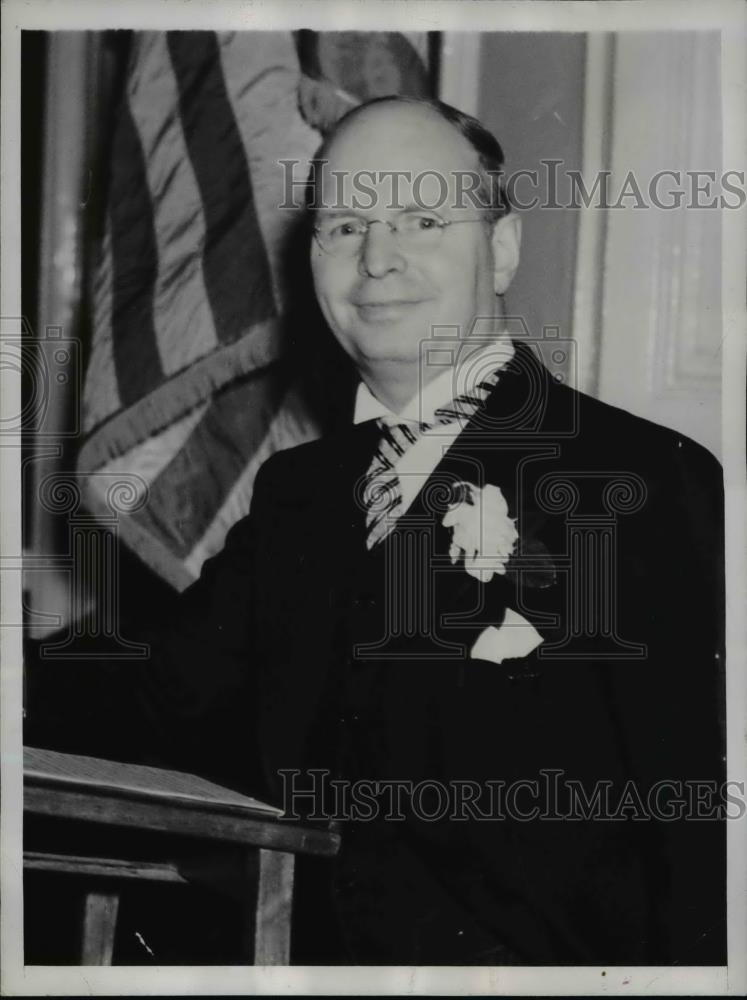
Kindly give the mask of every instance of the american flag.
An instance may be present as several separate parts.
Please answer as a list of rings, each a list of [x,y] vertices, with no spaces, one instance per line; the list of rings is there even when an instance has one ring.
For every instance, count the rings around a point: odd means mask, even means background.
[[[301,210],[279,210],[287,192],[279,160],[297,160],[296,178],[302,178],[325,130],[346,110],[365,99],[390,93],[429,94],[428,37],[393,33],[225,32],[133,32],[123,93],[114,113],[107,219],[92,291],[93,337],[84,392],[84,442],[77,465],[86,478],[86,500],[92,511],[105,511],[112,474],[126,474],[142,489],[144,505],[120,519],[121,538],[154,570],[180,590],[197,577],[203,560],[221,548],[229,527],[248,511],[255,472],[270,453],[315,437],[320,430],[302,389],[283,366],[289,308],[297,288],[285,254]]]

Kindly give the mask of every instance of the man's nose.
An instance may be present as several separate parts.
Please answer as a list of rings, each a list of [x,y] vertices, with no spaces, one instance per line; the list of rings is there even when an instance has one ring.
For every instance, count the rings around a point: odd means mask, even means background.
[[[361,274],[372,277],[382,277],[393,271],[403,271],[406,266],[406,262],[400,250],[395,233],[386,221],[374,220],[370,225],[364,237],[359,259],[359,270]]]

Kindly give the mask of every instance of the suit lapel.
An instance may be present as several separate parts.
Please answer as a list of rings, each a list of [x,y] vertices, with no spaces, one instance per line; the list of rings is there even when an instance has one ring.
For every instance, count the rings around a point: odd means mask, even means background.
[[[427,492],[438,481],[445,483],[462,479],[480,487],[489,483],[499,487],[508,501],[511,516],[516,518],[517,468],[541,450],[545,451],[553,436],[550,418],[550,385],[548,373],[527,346],[517,343],[513,357],[500,373],[500,379],[481,409],[473,416],[457,439],[443,456],[411,507],[412,514],[420,514],[433,507]]]
[[[399,520],[381,547],[382,552],[401,543],[402,535],[419,523],[432,525],[432,553],[439,580],[437,604],[446,639],[470,646],[479,630],[489,624],[500,625],[507,604],[517,608],[516,581],[510,573],[508,577],[495,576],[487,587],[459,567],[450,568],[448,554],[452,533],[441,524],[455,483],[464,481],[481,488],[489,484],[498,487],[506,500],[510,517],[517,519],[520,533],[519,549],[531,539],[531,545],[546,548],[540,539],[548,519],[535,506],[532,483],[536,480],[535,470],[560,454],[556,431],[565,421],[560,413],[548,372],[530,349],[519,341],[514,356],[501,372],[500,379],[481,410],[476,413],[438,463],[406,513]]]

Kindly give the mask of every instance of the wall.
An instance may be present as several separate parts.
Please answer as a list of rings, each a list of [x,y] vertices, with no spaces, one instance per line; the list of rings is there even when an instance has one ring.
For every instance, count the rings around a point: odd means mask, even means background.
[[[704,188],[689,207],[691,181],[687,171],[721,171],[720,36],[716,33],[673,32],[669,33],[620,33],[615,40],[613,62],[611,161],[613,193],[618,191],[631,170],[648,203],[650,179],[659,171],[672,170],[682,178],[661,183],[658,201],[663,204],[676,200],[667,193],[683,189],[686,198],[679,208],[644,207],[610,211],[601,266],[601,326],[595,392],[605,400],[691,436],[721,457],[721,214],[717,207],[702,207],[718,198],[719,189],[701,178]]]
[[[557,173],[581,168],[584,85],[585,35],[566,33],[484,33],[480,48],[480,87],[477,105],[478,116],[494,132],[505,150],[507,175],[518,170],[539,171],[540,188],[534,190],[527,181],[517,182],[516,191],[524,204],[535,194],[546,196],[549,171],[542,168],[543,159],[562,160]],[[521,266],[506,297],[507,313],[524,317],[533,336],[540,337],[544,326],[559,327],[561,338],[571,334],[578,211],[536,207],[522,211],[523,237]],[[565,201],[565,188],[559,186],[557,202]]]

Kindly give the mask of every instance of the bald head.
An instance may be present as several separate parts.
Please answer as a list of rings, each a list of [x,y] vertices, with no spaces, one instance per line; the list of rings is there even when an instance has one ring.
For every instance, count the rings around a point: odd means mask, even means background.
[[[478,158],[476,152],[460,132],[449,122],[441,116],[430,103],[389,98],[362,105],[347,114],[338,124],[335,130],[328,138],[325,145],[328,155],[349,143],[355,143],[362,133],[377,137],[381,142],[381,153],[391,157],[402,144],[407,144],[421,136],[427,136],[428,140],[437,142],[445,154],[450,153],[473,167],[477,165]]]
[[[423,136],[433,141],[430,147],[432,162],[423,165],[425,170],[440,170],[444,166],[443,157],[448,156],[463,174],[458,183],[460,200],[466,205],[485,210],[494,221],[510,210],[503,183],[504,154],[499,142],[478,120],[443,102],[393,96],[373,100],[353,109],[340,119],[331,133],[327,136],[314,157],[312,175],[318,183],[309,190],[309,203],[312,207],[320,201],[319,183],[323,164],[329,160],[330,151],[354,147],[363,132],[379,138],[379,159],[385,158],[391,171],[412,169],[413,161],[409,154],[409,146]],[[376,170],[373,159],[367,169]]]

